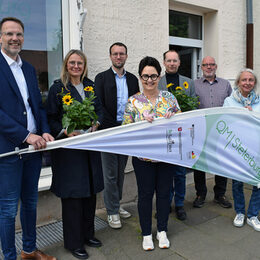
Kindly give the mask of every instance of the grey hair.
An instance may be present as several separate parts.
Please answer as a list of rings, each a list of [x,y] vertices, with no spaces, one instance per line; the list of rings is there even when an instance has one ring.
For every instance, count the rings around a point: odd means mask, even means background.
[[[248,68],[245,68],[241,69],[237,76],[235,80],[235,85],[238,89],[240,87],[238,86],[240,79],[241,75],[243,72],[247,72],[251,73],[254,77],[255,79],[255,83],[254,90],[257,95],[259,95],[260,93],[260,92],[257,82],[258,84],[258,80],[257,77],[255,73],[252,69]]]

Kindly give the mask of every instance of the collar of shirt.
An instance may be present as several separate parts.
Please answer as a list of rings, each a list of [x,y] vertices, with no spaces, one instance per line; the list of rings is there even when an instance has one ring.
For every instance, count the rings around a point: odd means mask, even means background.
[[[218,80],[218,77],[215,76],[215,79],[211,82],[204,77],[202,77],[202,82],[208,82],[209,84],[213,84],[215,81],[217,84]]]
[[[112,68],[114,67],[111,67],[112,71],[114,72],[115,76],[118,76],[120,78],[125,76],[126,75],[126,71],[124,69],[123,72],[122,76],[119,76],[117,72]]]
[[[6,60],[9,66],[10,66],[16,63],[18,66],[22,67],[22,61],[19,55],[18,54],[17,59],[16,61],[11,58],[2,51],[2,50],[1,48],[1,52],[4,57]]]

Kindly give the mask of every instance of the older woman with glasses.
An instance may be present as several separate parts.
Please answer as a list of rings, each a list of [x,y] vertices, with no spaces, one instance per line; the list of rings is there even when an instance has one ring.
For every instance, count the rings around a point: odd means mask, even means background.
[[[152,238],[152,204],[154,192],[156,192],[157,224],[157,238],[159,241],[159,248],[170,248],[170,243],[166,235],[169,211],[169,201],[170,191],[173,179],[174,166],[170,164],[143,158],[139,158],[133,157],[133,162],[138,188],[138,209],[143,238],[142,246],[144,250],[153,250],[154,246]],[[126,106],[123,124],[127,124],[144,120],[152,123],[155,118],[162,117],[169,118],[179,111],[180,113],[180,109],[176,99],[169,91],[158,91],[158,83],[160,79],[161,67],[159,63],[155,58],[149,57],[145,57],[140,61],[139,68],[139,74],[143,89],[142,91],[130,97]]]
[[[260,104],[259,89],[257,85],[257,78],[253,70],[245,68],[240,71],[235,81],[235,87],[230,97],[227,97],[224,102],[224,107],[244,107],[251,111],[255,111],[260,112]],[[236,213],[233,223],[235,227],[241,227],[244,225],[245,217],[245,201],[243,189],[243,183],[235,180],[232,180],[232,189],[234,201],[234,205]],[[253,185],[252,190],[252,194],[250,199],[249,206],[247,212],[247,224],[253,227],[256,231],[260,231],[260,222],[258,218],[260,207],[260,189]]]

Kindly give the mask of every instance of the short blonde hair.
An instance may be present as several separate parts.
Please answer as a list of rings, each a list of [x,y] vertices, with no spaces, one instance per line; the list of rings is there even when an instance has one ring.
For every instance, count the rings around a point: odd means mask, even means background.
[[[258,84],[258,80],[257,77],[255,73],[252,69],[248,68],[245,68],[241,69],[237,76],[235,80],[235,85],[239,90],[239,83],[241,75],[244,72],[248,72],[252,74],[254,76],[255,80],[255,84],[254,89],[255,93],[259,95],[260,93],[260,92],[257,82]]]
[[[70,79],[70,76],[67,69],[67,64],[69,59],[71,55],[76,54],[82,58],[84,62],[84,67],[83,72],[80,78],[81,82],[83,81],[84,77],[88,76],[87,75],[87,60],[86,56],[81,50],[73,49],[69,51],[65,57],[64,61],[63,62],[60,77],[63,84],[66,87]]]

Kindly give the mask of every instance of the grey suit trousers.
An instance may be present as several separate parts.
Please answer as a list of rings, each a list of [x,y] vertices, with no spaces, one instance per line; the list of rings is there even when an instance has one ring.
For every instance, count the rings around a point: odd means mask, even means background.
[[[110,153],[102,152],[101,155],[102,164],[104,180],[104,201],[108,216],[109,215],[119,214],[120,201],[122,198],[122,194],[124,178],[124,172],[127,162],[128,156],[124,155]]]

